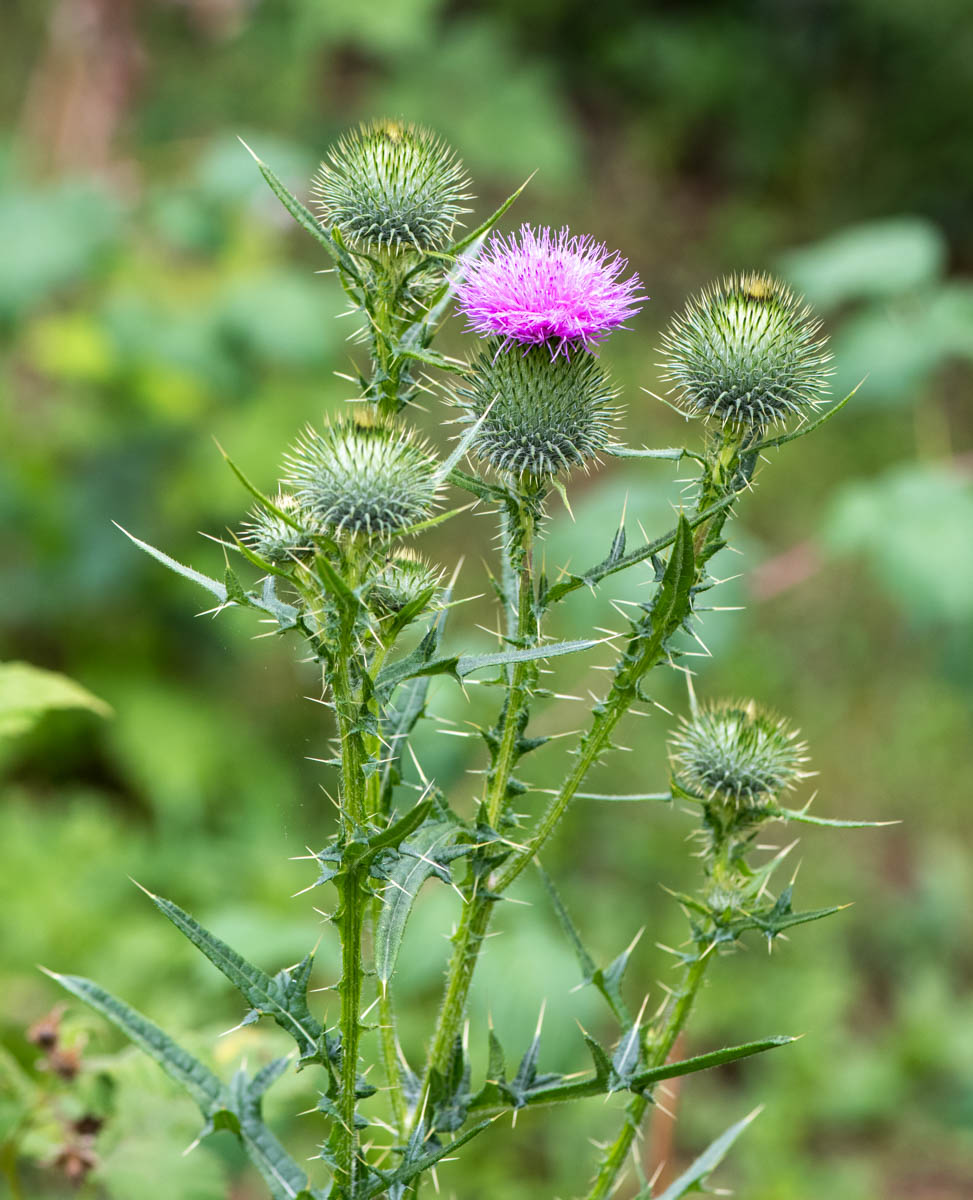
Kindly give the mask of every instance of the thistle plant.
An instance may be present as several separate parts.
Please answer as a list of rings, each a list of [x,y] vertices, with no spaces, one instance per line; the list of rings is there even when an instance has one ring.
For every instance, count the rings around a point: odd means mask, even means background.
[[[594,349],[634,316],[647,297],[623,258],[592,239],[526,226],[509,238],[494,232],[519,192],[471,232],[456,236],[469,184],[455,154],[425,130],[386,121],[349,134],[333,149],[316,182],[317,216],[293,196],[262,161],[257,167],[290,214],[326,254],[360,324],[356,400],[343,415],[310,424],[281,455],[280,479],[265,491],[229,462],[253,508],[223,544],[235,563],[218,581],[133,538],[143,550],[212,595],[218,608],[247,607],[297,645],[321,672],[322,697],[333,711],[338,827],[326,826],[297,886],[320,890],[341,944],[329,1024],[309,989],[314,955],[272,974],[251,963],[170,900],[149,898],[244,995],[250,1020],[268,1016],[295,1041],[296,1054],[225,1082],[150,1021],[92,982],[68,974],[53,977],[117,1025],[189,1091],[204,1113],[203,1134],[229,1128],[240,1138],[275,1198],[353,1200],[415,1197],[442,1158],[455,1159],[470,1140],[502,1138],[499,1114],[621,1093],[628,1099],[618,1130],[573,1192],[597,1200],[614,1193],[660,1082],[782,1047],[789,1036],[753,1036],[718,1051],[671,1061],[708,969],[754,934],[768,940],[837,910],[795,911],[791,886],[774,883],[786,852],[768,855],[760,835],[771,822],[857,823],[816,818],[786,801],[806,777],[807,750],[788,723],[749,700],[697,699],[689,686],[686,715],[672,723],[667,787],[647,773],[644,800],[676,801],[696,817],[701,870],[696,891],[674,896],[688,918],[687,939],[676,955],[678,977],[652,1016],[628,994],[625,976],[631,948],[610,964],[595,964],[542,863],[571,804],[615,747],[616,730],[627,715],[651,704],[650,677],[657,668],[691,674],[686,656],[737,506],[752,493],[758,461],[830,420],[845,400],[816,415],[825,391],[827,355],[817,322],[783,284],[764,275],[742,274],[707,288],[675,318],[663,339],[664,369],[676,406],[703,426],[696,447],[632,450],[620,441],[618,391]],[[609,1045],[579,1034],[577,1071],[566,1077],[543,1069],[540,1032],[527,1046],[504,1048],[493,1029],[467,1030],[469,993],[494,914],[527,872],[538,872],[578,960],[581,981],[599,991],[616,1032]],[[695,485],[673,527],[631,548],[624,518],[585,569],[537,565],[553,494],[567,499],[573,475],[611,457],[691,464]],[[460,898],[441,1000],[422,1057],[409,1062],[397,1036],[396,963],[416,894],[430,879],[451,883]],[[484,781],[471,816],[439,780],[407,772],[412,734],[435,711],[428,687],[436,675],[458,686],[472,675],[495,685],[496,704],[475,760]],[[495,651],[472,655],[444,649],[459,593],[457,572],[422,557],[421,535],[471,506],[499,531],[492,577],[502,633]],[[533,724],[552,696],[542,683],[541,663],[565,656],[608,661],[608,682],[565,756],[563,777],[531,817],[530,755],[543,743]],[[640,572],[649,593],[629,608],[624,630],[598,639],[553,640],[547,631],[552,612],[570,596],[624,571]],[[294,1066],[306,1074],[320,1131],[319,1159],[306,1171],[282,1146],[260,1116],[263,1093]],[[461,431],[448,453],[417,436],[408,412],[420,388],[437,394]],[[478,340],[464,360],[442,355],[432,342],[454,305]],[[735,1125],[662,1195],[668,1200],[695,1190],[746,1122]],[[648,1200],[656,1190],[642,1179],[638,1196]]]

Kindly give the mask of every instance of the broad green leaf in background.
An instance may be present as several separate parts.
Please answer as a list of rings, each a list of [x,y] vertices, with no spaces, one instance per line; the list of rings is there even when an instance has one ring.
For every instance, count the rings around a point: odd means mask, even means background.
[[[57,709],[86,709],[104,717],[111,716],[111,707],[73,680],[61,674],[20,662],[0,663],[0,736],[12,736],[28,731],[45,712]]]
[[[904,216],[848,227],[813,245],[794,250],[781,257],[779,266],[786,279],[817,308],[830,309],[852,300],[890,297],[917,289],[940,279],[945,265],[947,248],[943,234],[930,222],[918,217]]]
[[[822,534],[827,549],[836,556],[857,555],[915,624],[926,625],[944,622],[966,623],[973,619],[973,555],[969,554],[973,535],[973,480],[948,466],[910,464],[894,468],[876,478],[847,484],[836,496]]]

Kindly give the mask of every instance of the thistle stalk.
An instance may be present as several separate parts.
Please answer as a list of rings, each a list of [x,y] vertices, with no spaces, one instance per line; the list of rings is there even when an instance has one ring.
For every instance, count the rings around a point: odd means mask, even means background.
[[[681,987],[671,995],[657,1026],[658,1032],[646,1038],[646,1067],[657,1067],[665,1063],[686,1023],[703,979],[711,955],[705,952],[696,955],[686,967]],[[586,1200],[604,1200],[613,1193],[616,1180],[624,1165],[634,1140],[639,1135],[644,1117],[651,1100],[651,1091],[646,1091],[634,1096],[626,1108],[623,1126],[615,1140],[606,1151]]]
[[[341,1045],[336,1119],[331,1136],[336,1185],[353,1198],[356,1191],[356,1169],[359,1141],[356,1123],[359,1045],[362,1028],[359,1018],[364,976],[362,940],[368,891],[367,870],[352,860],[345,862],[335,881],[339,896],[339,908],[333,917],[339,932],[342,974],[337,988],[340,998],[339,1028]],[[350,636],[342,637],[334,658],[334,666],[329,680],[334,698],[341,751],[341,839],[343,853],[363,826],[365,818],[366,778],[364,770],[365,752],[356,719],[358,701],[352,690]]]

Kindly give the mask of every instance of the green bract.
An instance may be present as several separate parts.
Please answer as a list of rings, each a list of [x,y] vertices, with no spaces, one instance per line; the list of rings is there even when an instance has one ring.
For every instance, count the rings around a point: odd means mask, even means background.
[[[439,482],[437,465],[425,443],[404,429],[389,422],[342,418],[325,425],[321,431],[308,427],[286,458],[286,485],[322,526],[337,533],[364,534],[371,537],[391,537],[428,517],[435,503]]]
[[[380,614],[395,614],[425,597],[428,604],[436,591],[441,575],[416,553],[408,549],[402,549],[395,552],[384,564],[369,587],[367,597],[370,608]]]
[[[272,500],[274,507],[294,520],[298,527],[290,524],[279,515],[258,505],[252,512],[250,519],[242,524],[241,540],[262,558],[274,565],[309,557],[314,551],[310,527],[313,522],[295,497],[285,492],[279,492]]]
[[[553,358],[545,345],[524,350],[518,346],[507,347],[494,338],[474,361],[468,386],[457,389],[456,399],[475,419],[487,414],[473,441],[473,452],[498,470],[517,475],[551,476],[589,461],[611,444],[616,412],[613,402],[617,395],[600,363],[588,353],[576,352],[570,359],[563,355]]]
[[[664,375],[677,405],[689,415],[713,417],[721,421],[762,428],[817,407],[826,391],[830,356],[820,335],[820,323],[786,285],[765,275],[751,273],[730,277],[707,287],[672,322],[663,339]]]
[[[315,177],[314,188],[323,224],[336,227],[348,242],[374,247],[432,249],[444,245],[458,217],[469,210],[461,206],[468,197],[469,178],[456,154],[439,138],[421,127],[388,120],[367,124],[339,139]]]
[[[801,768],[806,761],[806,745],[783,719],[762,710],[752,701],[742,702],[724,702],[701,707],[688,719],[683,719],[670,741],[670,750],[677,778],[689,791],[708,798],[716,796],[739,805],[757,805],[790,788],[806,774]]]

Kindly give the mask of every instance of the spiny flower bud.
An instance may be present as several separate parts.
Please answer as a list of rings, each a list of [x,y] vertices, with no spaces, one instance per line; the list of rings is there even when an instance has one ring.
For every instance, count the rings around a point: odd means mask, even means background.
[[[690,416],[704,416],[751,427],[762,427],[818,407],[826,390],[830,355],[825,351],[826,339],[820,337],[820,323],[786,285],[766,275],[751,273],[731,276],[704,289],[671,324],[663,338],[664,374],[677,405]]]
[[[260,557],[275,566],[310,556],[314,553],[310,527],[313,522],[295,497],[285,492],[279,492],[272,500],[275,507],[295,520],[300,528],[293,527],[275,513],[258,506],[252,511],[250,519],[243,524],[241,540]]]
[[[689,791],[707,799],[718,797],[742,808],[758,806],[792,787],[807,774],[801,768],[807,760],[807,746],[782,718],[761,710],[753,701],[743,702],[725,702],[699,707],[689,719],[684,718],[670,740],[670,753],[677,781]]]
[[[442,575],[413,551],[407,548],[396,551],[385,563],[374,579],[367,593],[368,605],[380,615],[396,614],[425,596],[428,603],[432,601]]]
[[[613,402],[617,394],[597,360],[586,354],[553,357],[545,346],[530,347],[524,352],[503,350],[501,341],[494,339],[474,362],[468,386],[456,390],[456,399],[474,420],[487,413],[473,440],[472,451],[497,469],[514,474],[548,477],[592,459],[611,443],[616,414]]]
[[[286,483],[299,501],[325,529],[337,532],[388,538],[427,518],[433,508],[440,483],[436,462],[426,444],[391,422],[376,420],[364,415],[354,418],[344,417],[326,424],[322,432],[309,427],[286,458]]]
[[[341,138],[321,166],[313,185],[323,223],[335,226],[348,242],[371,247],[397,249],[408,246],[423,252],[444,245],[458,217],[469,210],[461,205],[468,197],[469,179],[459,158],[441,139],[422,127],[386,120],[367,124]]]

